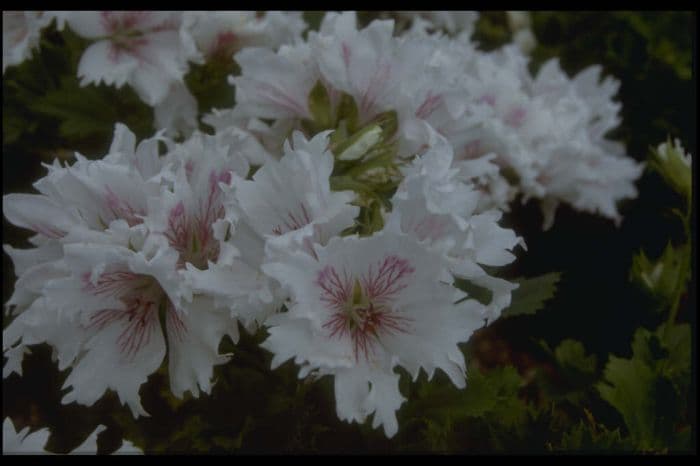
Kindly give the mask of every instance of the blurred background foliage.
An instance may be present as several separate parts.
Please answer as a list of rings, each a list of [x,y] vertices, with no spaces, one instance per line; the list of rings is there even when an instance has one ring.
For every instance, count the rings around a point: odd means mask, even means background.
[[[216,383],[210,396],[178,400],[169,393],[165,366],[142,387],[143,404],[153,417],[134,420],[112,392],[91,408],[61,404],[61,387],[67,373],[56,370],[47,347],[34,347],[24,363],[24,377],[13,375],[3,381],[3,412],[19,427],[49,427],[53,433],[46,448],[59,453],[72,450],[101,422],[109,427],[99,438],[100,452],[112,452],[124,436],[149,452],[221,453],[226,452],[376,453],[397,452],[652,452],[656,453],[696,451],[696,362],[690,356],[696,326],[695,291],[685,286],[691,270],[690,250],[696,222],[690,199],[674,191],[658,174],[648,169],[638,183],[639,197],[620,206],[625,219],[618,229],[610,221],[561,206],[553,229],[542,233],[540,208],[533,202],[516,206],[504,221],[526,239],[528,248],[503,275],[521,281],[520,307],[507,310],[503,318],[476,333],[464,347],[470,376],[466,390],[456,390],[442,373],[428,383],[423,374],[415,384],[402,377],[401,392],[409,399],[398,412],[400,432],[390,441],[368,425],[347,424],[337,419],[331,379],[297,380],[297,368],[290,362],[271,372],[271,355],[258,347],[266,332],[244,336],[237,347],[224,340],[221,350],[234,353],[231,363],[216,368]],[[695,12],[543,12],[532,12],[532,27],[538,43],[532,54],[532,71],[555,56],[570,75],[596,63],[621,82],[622,124],[612,136],[626,143],[630,157],[645,162],[652,148],[668,138],[679,138],[690,153],[696,154]],[[92,158],[102,156],[109,146],[115,122],[124,122],[141,138],[153,134],[153,113],[128,87],[80,86],[75,70],[86,43],[68,30],[59,33],[53,26],[44,31],[40,48],[22,65],[8,68],[3,78],[3,193],[32,191],[31,183],[46,172],[40,163],[58,159],[70,160],[74,150]],[[225,77],[237,68],[233,61],[220,60],[193,67],[185,80],[199,101],[200,113],[234,104],[234,94]],[[510,41],[511,35],[504,12],[484,12],[473,35],[482,50],[492,50]],[[28,233],[3,221],[3,242],[28,248]],[[3,254],[3,295],[9,297],[15,280],[10,259]],[[668,286],[646,287],[643,280],[660,263]],[[317,28],[323,13],[304,13],[312,28]],[[363,24],[382,15],[377,12],[359,12]]]

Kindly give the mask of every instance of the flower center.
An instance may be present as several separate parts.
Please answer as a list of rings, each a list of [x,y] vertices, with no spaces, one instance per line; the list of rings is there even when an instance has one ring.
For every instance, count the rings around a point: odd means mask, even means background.
[[[356,361],[362,356],[368,361],[376,345],[381,343],[381,338],[393,334],[409,332],[411,319],[403,315],[395,306],[395,299],[398,292],[406,287],[405,279],[415,271],[406,260],[393,256],[387,256],[377,264],[376,273],[370,265],[367,274],[352,279],[345,271],[342,278],[332,266],[327,266],[320,273],[316,283],[321,287],[321,300],[330,308],[331,314],[329,319],[323,324],[323,328],[329,331],[329,338],[349,338],[352,343],[353,351]]]

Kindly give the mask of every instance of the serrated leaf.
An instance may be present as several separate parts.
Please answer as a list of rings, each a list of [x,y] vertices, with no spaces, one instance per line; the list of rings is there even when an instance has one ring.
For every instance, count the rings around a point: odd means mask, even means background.
[[[653,387],[656,378],[651,368],[639,359],[625,359],[611,356],[604,372],[605,381],[596,385],[601,397],[618,410],[622,415],[626,426],[635,442],[644,448],[653,446],[655,442],[654,427],[656,407],[654,400]]]
[[[670,443],[683,440],[677,440],[679,423],[689,394],[687,390],[690,373],[690,329],[688,325],[669,326],[665,324],[654,332],[641,328],[635,333],[632,345],[634,355],[630,360],[611,356],[604,372],[604,381],[596,385],[601,397],[618,410],[622,415],[631,437],[638,449],[642,451],[662,451],[668,447]]]
[[[609,430],[603,425],[592,426],[584,421],[581,421],[572,428],[563,434],[560,444],[552,449],[556,451],[561,450],[572,452],[608,452],[612,450],[622,451],[631,450],[631,445],[622,436],[619,429]]]
[[[518,392],[522,384],[522,379],[515,368],[510,366],[505,366],[483,373],[479,371],[468,372],[466,388],[460,390],[451,385],[439,385],[434,382],[424,384],[419,390],[419,399],[412,401],[409,410],[422,418],[438,418],[444,421],[448,419],[455,422],[469,418],[477,418],[488,417],[489,422],[511,426],[522,420],[526,413],[526,406],[523,401],[518,398]]]
[[[521,315],[531,315],[543,308],[545,303],[555,295],[556,291],[556,286],[561,277],[561,273],[557,272],[551,272],[540,276],[531,278],[522,278],[514,281],[520,286],[512,292],[512,304],[501,313],[501,318],[511,317]]]

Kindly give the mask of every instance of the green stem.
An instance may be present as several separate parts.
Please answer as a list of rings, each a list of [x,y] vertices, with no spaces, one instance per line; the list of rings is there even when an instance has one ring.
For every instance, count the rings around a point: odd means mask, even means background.
[[[690,235],[690,223],[692,195],[691,194],[688,198],[686,213],[682,218],[684,232],[686,240],[682,253],[682,261],[680,265],[680,275],[674,295],[673,303],[668,320],[668,324],[671,325],[675,323],[680,305],[680,301],[686,289],[686,284],[688,280],[687,271],[690,267],[689,263],[692,249],[692,239]]]

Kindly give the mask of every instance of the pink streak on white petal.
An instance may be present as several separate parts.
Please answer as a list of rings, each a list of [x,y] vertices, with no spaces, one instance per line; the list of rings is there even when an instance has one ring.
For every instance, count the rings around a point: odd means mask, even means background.
[[[90,272],[85,272],[82,276],[83,286],[83,290],[88,292],[97,296],[114,297],[120,297],[124,295],[132,289],[138,287],[142,282],[142,276],[131,272],[121,271],[102,273],[95,282],[92,282]]]
[[[296,215],[293,211],[288,211],[286,216],[282,218],[282,223],[273,228],[272,233],[278,236],[288,232],[297,230],[311,223],[312,221],[306,207],[303,203],[300,203],[300,207],[301,213],[297,212]]]
[[[110,325],[116,324],[122,326],[122,330],[116,341],[119,353],[129,362],[133,361],[139,351],[150,343],[152,335],[157,329],[159,324],[158,311],[165,302],[166,319],[173,324],[169,327],[174,329],[178,338],[182,338],[186,333],[186,327],[176,314],[176,310],[156,281],[151,277],[126,271],[115,271],[101,274],[94,284],[90,279],[90,275],[87,271],[82,277],[84,291],[97,296],[118,298],[123,304],[118,308],[106,308],[93,312],[89,318],[89,323],[85,328],[99,331]]]
[[[106,188],[105,200],[107,207],[114,219],[122,219],[126,221],[130,227],[143,223],[143,215],[145,215],[145,211],[132,207],[129,202],[119,197],[113,192],[108,185]]]
[[[341,276],[332,265],[324,267],[319,274],[316,281],[321,290],[321,301],[326,304],[331,312],[330,317],[322,326],[329,331],[328,337],[341,339],[350,338],[356,362],[362,356],[367,360],[374,354],[376,344],[380,343],[382,336],[399,333],[409,333],[411,319],[399,314],[392,305],[392,301],[396,299],[398,293],[407,286],[405,279],[415,271],[407,260],[391,255],[376,263],[376,272],[370,264],[366,274],[356,279],[354,287],[361,282],[361,289],[356,290],[362,298],[360,303],[353,303],[353,278],[344,270]]]
[[[491,106],[495,106],[496,100],[495,96],[494,96],[490,94],[486,94],[477,100],[477,103],[485,103]]]
[[[294,116],[304,118],[310,117],[309,113],[303,105],[298,102],[291,96],[285,93],[279,89],[269,84],[261,82],[255,83],[261,97],[271,103],[287,110]]]
[[[370,113],[375,103],[381,88],[390,76],[391,68],[390,64],[385,63],[377,66],[361,98],[360,109],[362,113],[366,115]]]
[[[173,338],[181,342],[185,339],[187,332],[187,328],[178,311],[168,299],[166,314],[166,323],[168,331],[168,336]]]
[[[35,232],[43,235],[49,238],[56,239],[61,238],[66,235],[65,231],[55,228],[37,224],[27,224],[28,228]]]
[[[448,223],[448,219],[432,215],[426,215],[414,228],[417,238],[421,241],[428,239],[434,241],[443,237]]]
[[[433,95],[430,91],[424,101],[415,112],[415,116],[418,118],[425,119],[429,117],[440,105],[442,102],[442,95]]]
[[[352,282],[350,277],[344,269],[342,279],[335,268],[331,266],[326,266],[319,273],[316,282],[322,289],[321,300],[336,310],[342,310],[343,306],[347,303],[351,296],[352,288]]]
[[[350,68],[350,58],[351,52],[350,48],[346,42],[342,42],[341,46],[342,52],[342,56],[345,67],[348,69]]]
[[[504,122],[508,125],[514,128],[518,128],[521,127],[525,120],[526,114],[526,110],[521,107],[516,107],[509,112],[504,119]]]
[[[180,255],[177,267],[183,268],[187,262],[201,268],[206,268],[208,260],[215,260],[219,253],[219,242],[214,238],[212,224],[224,216],[225,210],[222,201],[222,194],[219,183],[230,184],[232,177],[231,172],[227,170],[210,172],[208,187],[205,197],[199,200],[196,212],[187,212],[183,201],[179,201],[170,211],[168,215],[168,224],[165,236],[173,248],[178,251]]]
[[[406,288],[405,278],[412,274],[415,270],[408,261],[393,255],[389,255],[379,262],[377,272],[373,272],[371,264],[369,267],[368,274],[362,278],[363,285],[370,299],[385,301],[395,297],[398,292]]]

